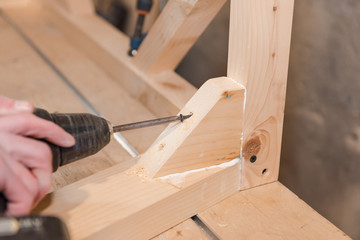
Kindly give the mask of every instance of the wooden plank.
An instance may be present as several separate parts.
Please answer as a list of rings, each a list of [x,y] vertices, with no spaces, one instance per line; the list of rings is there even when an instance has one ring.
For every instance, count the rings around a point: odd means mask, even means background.
[[[243,191],[242,191],[217,204],[198,215],[201,219],[213,231],[222,239],[316,239],[320,240],[335,239],[350,239],[348,236],[319,214],[279,182],[275,182]]]
[[[111,239],[117,238],[124,239],[150,238],[190,217],[236,192],[239,188],[240,168],[239,159],[235,159],[230,162],[211,167],[183,173],[175,176],[171,175],[160,178],[153,178],[148,174],[151,167],[150,162],[157,166],[157,155],[145,154],[139,157],[139,164],[124,173],[119,173],[119,168],[115,166],[59,190],[42,203],[39,208],[46,208],[42,213],[59,215],[65,219],[75,239],[98,239],[102,238]],[[183,123],[170,125],[162,134],[160,138],[173,135],[171,139],[175,139],[179,132],[184,132],[191,137],[191,132],[195,132],[203,118],[207,119],[203,111],[209,111],[209,116],[214,114],[209,110],[218,109],[225,119],[228,113],[225,109],[234,109],[232,104],[224,104],[221,100],[225,98],[229,101],[239,102],[237,98],[228,98],[228,94],[222,93],[232,93],[241,95],[237,91],[239,84],[229,79],[215,79],[205,84],[189,102],[190,106],[186,106],[182,111],[192,110],[194,115],[205,116],[201,118],[191,118]],[[165,146],[161,151],[168,152],[173,152],[187,139],[181,139],[173,142],[164,141]],[[147,152],[153,153],[159,148],[155,143]],[[241,86],[242,98],[240,105],[243,106],[244,90]],[[217,109],[218,105],[223,107]],[[214,142],[214,146],[218,143]]]
[[[219,168],[187,175],[185,180],[186,184],[181,189],[155,179],[145,179],[130,173],[119,173],[119,169],[115,166],[60,189],[49,196],[42,202],[38,209],[47,208],[41,213],[56,215],[63,218],[70,229],[72,239],[147,239],[153,237],[188,218],[198,212],[203,210],[220,201],[237,191],[238,187],[237,179],[239,178],[239,164],[223,169]]]
[[[50,14],[34,4],[29,4],[28,8],[18,8],[4,11],[36,45],[47,57],[98,110],[114,124],[120,124],[150,119],[155,117],[150,111],[135,99],[130,96],[121,86],[111,78],[95,63],[88,58],[82,51],[78,49],[67,39],[67,35],[57,26],[57,21],[52,19]],[[125,132],[123,134],[136,149],[140,152],[144,152],[152,143],[166,126],[155,126],[155,127]],[[109,154],[112,154],[116,160],[117,151],[122,148],[114,143]]]
[[[30,101],[36,106],[49,110],[51,112],[55,111],[64,112],[85,112],[87,111],[77,98],[61,81],[58,77],[43,61],[0,16],[0,60],[2,68],[0,75],[1,82],[0,87],[0,94],[17,99],[22,99]],[[97,171],[105,169],[111,166],[116,162],[126,161],[130,158],[127,153],[120,149],[117,153],[115,160],[104,151],[75,163],[70,164],[59,169],[53,176],[52,190],[57,189],[72,182],[90,175]]]
[[[55,0],[68,11],[72,14],[79,15],[83,15],[94,14],[95,12],[94,4],[93,4],[92,0]]]
[[[127,92],[137,99],[154,113],[158,116],[163,116],[175,114],[180,110],[196,91],[196,88],[172,71],[164,73],[161,80],[157,79],[158,75],[147,75],[137,69],[131,62],[131,58],[127,54],[129,47],[129,38],[110,25],[100,18],[94,15],[82,16],[75,16],[68,13],[61,8],[53,1],[41,1],[47,8],[42,10],[46,12],[57,22],[57,25],[76,46],[89,56],[91,60],[99,66],[111,77],[120,83]]]
[[[245,110],[244,140],[242,156],[244,160],[244,171],[242,181],[242,189],[277,180],[279,169],[280,154],[287,74],[289,55],[293,8],[293,0],[239,0],[231,2],[228,68],[228,76],[242,83],[247,88],[247,94]],[[252,163],[249,159],[256,155],[256,162]]]
[[[190,219],[187,220],[171,228],[165,232],[161,234],[156,237],[152,238],[152,240],[166,240],[170,239],[175,240],[210,240],[200,228]]]
[[[0,8],[8,8],[13,7],[26,6],[29,1],[30,0],[0,0]]]
[[[230,79],[224,77],[208,80],[189,101],[182,110],[182,114],[194,113],[192,117],[184,122],[185,128],[181,126],[176,127],[177,124],[170,125],[152,145],[139,162],[137,167],[148,170],[144,174],[148,177],[156,177],[208,167],[228,162],[240,156],[241,137],[242,129],[242,111],[237,111],[243,106],[244,98],[244,89],[242,85]],[[152,161],[155,157],[157,161]]]
[[[147,36],[141,45],[136,56],[134,57],[133,62],[138,68],[147,73],[156,73],[168,70],[174,70],[199,37],[221,8],[226,1],[227,0],[220,0],[216,1],[208,0],[180,1],[176,0],[170,0],[150,30]]]

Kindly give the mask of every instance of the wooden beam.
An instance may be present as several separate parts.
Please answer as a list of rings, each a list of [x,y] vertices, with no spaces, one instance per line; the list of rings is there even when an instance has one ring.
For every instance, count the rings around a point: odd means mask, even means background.
[[[124,173],[119,173],[119,168],[115,166],[59,190],[47,198],[38,209],[45,208],[43,213],[59,215],[64,218],[70,228],[72,234],[75,239],[137,239],[141,238],[146,239],[152,237],[173,226],[227,197],[239,190],[240,167],[238,158],[228,162],[207,168],[186,172],[176,176],[170,175],[159,178],[151,178],[147,173],[151,172],[151,164],[146,165],[142,163],[152,163],[157,166],[159,159],[157,155],[151,154],[145,154],[139,157],[139,164]],[[148,151],[154,153],[154,149],[170,153],[177,149],[181,149],[182,143],[188,140],[181,137],[181,132],[185,132],[190,140],[195,137],[190,133],[196,133],[197,127],[207,124],[206,118],[212,119],[216,114],[212,111],[219,110],[218,120],[222,114],[222,120],[233,116],[231,112],[229,116],[225,115],[230,113],[222,109],[236,107],[230,102],[235,102],[243,107],[244,90],[238,83],[226,78],[209,80],[189,102],[195,105],[187,106],[181,111],[184,113],[191,110],[195,116],[184,123],[171,125],[163,133],[159,139],[166,139],[166,136],[172,135],[169,141],[161,142],[166,145],[161,150],[156,142]],[[228,126],[216,126],[220,132]],[[216,148],[218,142],[214,141],[212,145]],[[213,132],[210,130],[208,134],[210,139]],[[178,134],[180,141],[175,141]],[[238,142],[238,136],[234,136]],[[234,94],[233,98],[228,96]]]
[[[277,180],[279,169],[280,154],[285,98],[292,21],[293,11],[293,0],[233,0],[231,4],[228,67],[228,76],[243,84],[247,90],[244,129],[244,142],[242,155],[244,163],[242,183],[242,187],[250,187]],[[253,155],[252,161],[256,160],[253,164],[250,160]]]
[[[174,70],[176,67],[221,8],[226,1],[227,0],[219,0],[215,1],[211,0],[202,0],[186,1],[170,0],[150,30],[149,33],[143,42],[137,54],[134,58],[133,62],[138,68],[147,73],[156,73],[167,70]]]
[[[156,118],[151,112],[136,99],[132,98],[122,86],[111,77],[108,76],[104,70],[95,63],[80,49],[69,40],[65,31],[65,34],[46,10],[35,4],[29,4],[28,8],[16,8],[3,11],[27,36],[37,47],[63,74],[88,100],[88,101],[114,124],[122,124]],[[141,153],[145,152],[152,143],[166,126],[155,126],[155,127],[144,129],[125,132],[123,134],[134,147]],[[146,136],[140,143],[139,138]],[[115,145],[113,154],[116,156]],[[118,145],[118,149],[122,148]]]
[[[150,75],[145,74],[134,66],[131,62],[132,58],[128,56],[129,45],[130,41],[129,38],[99,17],[95,15],[77,16],[70,14],[53,1],[44,1],[33,0],[42,10],[42,14],[45,14],[55,22],[57,27],[59,27],[74,44],[85,53],[110,76],[116,81],[120,83],[126,91],[141,102],[155,114],[159,116],[165,116],[177,113],[196,92],[196,88],[186,81],[173,71],[167,71],[162,73]]]
[[[218,204],[199,214],[200,219],[221,239],[316,239],[320,240],[335,239],[341,240],[350,238],[318,213],[279,182],[272,183],[239,192]]]
[[[204,84],[182,110],[182,114],[194,113],[192,117],[176,128],[176,124],[170,125],[154,143],[138,163],[138,167],[147,170],[146,177],[157,177],[211,166],[227,162],[240,156],[240,152],[242,128],[242,110],[244,98],[244,89],[241,84],[224,77],[209,80]],[[153,159],[158,159],[154,163]]]
[[[35,106],[49,110],[51,112],[87,112],[87,110],[75,95],[71,91],[41,58],[34,51],[2,18],[2,13],[0,13],[0,61],[3,68],[0,72],[0,77],[1,81],[0,88],[0,95],[2,95],[17,99],[22,99],[32,102]],[[117,145],[111,145],[97,154],[77,162],[60,168],[53,176],[52,190],[58,189],[66,185],[99,171],[107,168],[117,163],[122,165],[124,170],[130,167],[129,155]]]
[[[95,12],[94,4],[93,4],[92,0],[56,0],[60,5],[70,13],[76,15],[85,15],[94,14]]]

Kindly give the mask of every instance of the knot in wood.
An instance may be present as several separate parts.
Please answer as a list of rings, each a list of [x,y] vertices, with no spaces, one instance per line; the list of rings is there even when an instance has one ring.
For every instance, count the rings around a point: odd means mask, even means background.
[[[255,137],[246,142],[243,153],[245,158],[245,160],[250,160],[251,156],[257,156],[261,148],[261,143],[259,137]]]

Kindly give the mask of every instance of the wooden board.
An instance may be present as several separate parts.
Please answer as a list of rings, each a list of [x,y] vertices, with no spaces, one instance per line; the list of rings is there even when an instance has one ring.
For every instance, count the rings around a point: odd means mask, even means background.
[[[1,82],[0,89],[0,94],[17,99],[22,99],[30,101],[36,106],[47,109],[50,111],[73,112],[87,112],[85,108],[66,86],[61,81],[34,51],[26,44],[2,18],[0,18],[0,54],[2,70],[0,73]],[[93,173],[106,168],[114,164],[115,160],[104,151],[96,155],[62,168],[58,173],[54,174],[53,185],[53,189],[57,189],[61,187]],[[129,158],[126,152],[117,149],[117,162],[126,161]],[[67,101],[62,100],[66,96]],[[11,42],[11,47],[8,46]]]
[[[222,239],[288,239],[315,239],[319,240],[338,239],[350,239],[349,237],[310,207],[279,182],[276,182],[242,191],[203,212],[198,215],[204,223]]]
[[[147,73],[157,73],[168,70],[174,70],[214,17],[224,4],[226,0],[219,0],[215,1],[209,0],[179,1],[175,0],[170,0],[168,2],[141,45],[136,56],[134,57],[133,62],[139,69]]]
[[[279,169],[282,131],[289,54],[293,9],[293,0],[237,0],[231,2],[228,66],[228,76],[243,84],[247,90],[245,110],[244,135],[244,142],[242,147],[243,167],[242,189],[277,180]],[[251,156],[257,157],[255,162],[250,161]]]
[[[129,38],[97,16],[92,15],[84,16],[74,16],[65,11],[53,1],[42,1],[32,0],[53,18],[57,25],[77,47],[87,54],[90,59],[99,66],[113,79],[121,84],[124,89],[132,96],[137,99],[154,113],[159,116],[164,116],[178,113],[178,112],[193,95],[197,91],[194,87],[171,70],[160,74],[148,75],[137,69],[131,62],[131,57],[128,56],[129,44]]]

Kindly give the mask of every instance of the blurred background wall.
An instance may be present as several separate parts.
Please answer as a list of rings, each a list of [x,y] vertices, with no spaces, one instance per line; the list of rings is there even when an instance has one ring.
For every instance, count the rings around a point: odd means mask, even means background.
[[[360,239],[360,48],[360,0],[295,0],[295,6],[287,94],[280,173],[280,181],[325,217],[354,239]],[[227,49],[229,21],[229,1],[207,29],[177,68],[177,72],[197,87],[210,78],[226,75]],[[128,34],[132,34],[136,15],[134,15],[135,0],[95,0],[98,12]],[[162,0],[154,0],[153,14],[148,18],[146,28],[150,27],[159,11]]]

